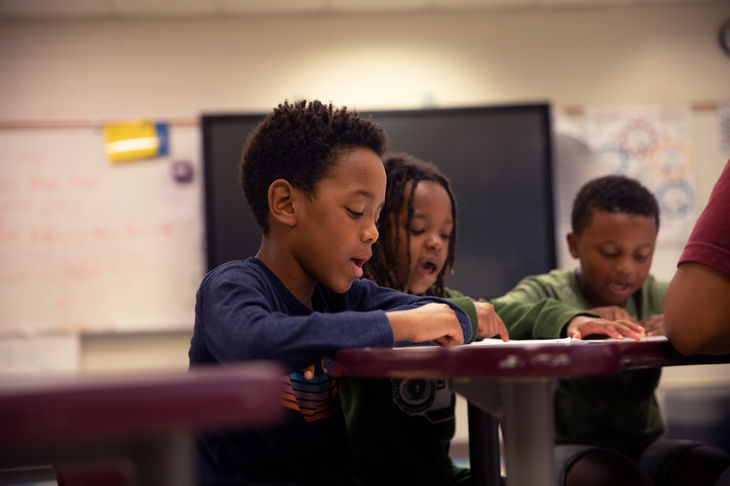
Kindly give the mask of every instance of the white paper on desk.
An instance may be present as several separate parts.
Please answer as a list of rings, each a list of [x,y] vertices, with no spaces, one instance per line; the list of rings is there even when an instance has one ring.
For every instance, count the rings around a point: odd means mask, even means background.
[[[550,339],[528,340],[512,340],[505,342],[497,338],[491,338],[473,342],[468,345],[473,346],[505,346],[516,345],[523,346],[532,344],[533,345],[556,344],[570,344],[574,341],[581,341],[573,338]]]
[[[613,342],[637,342],[668,341],[667,336],[647,336],[638,341],[627,337],[622,340],[613,338],[601,339],[587,340],[581,342],[588,343]]]
[[[523,346],[528,345],[562,344],[569,345],[579,345],[612,342],[638,342],[630,338],[626,338],[622,340],[613,338],[584,340],[566,337],[568,338],[552,339],[524,340],[513,340],[506,342],[496,338],[492,338],[474,342],[468,345],[504,346],[515,345]],[[640,341],[667,341],[666,336],[649,336],[644,338]]]

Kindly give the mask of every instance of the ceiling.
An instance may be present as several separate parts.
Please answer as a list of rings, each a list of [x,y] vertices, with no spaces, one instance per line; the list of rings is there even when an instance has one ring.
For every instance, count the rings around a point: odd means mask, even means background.
[[[713,4],[723,3],[728,0],[0,0],[0,19],[27,19],[134,18],[214,17],[257,15],[346,14],[369,13],[400,13],[433,11],[516,9],[563,9],[602,8],[626,6],[651,5],[659,6]]]

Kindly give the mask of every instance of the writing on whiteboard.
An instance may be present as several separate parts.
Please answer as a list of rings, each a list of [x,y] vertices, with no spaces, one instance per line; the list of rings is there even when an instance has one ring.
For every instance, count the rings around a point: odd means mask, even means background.
[[[0,328],[27,327],[39,329],[140,330],[192,326],[195,291],[204,270],[202,240],[202,207],[197,188],[181,187],[186,192],[183,198],[170,180],[167,161],[157,159],[134,165],[115,166],[108,164],[104,158],[100,133],[92,128],[40,131],[0,131],[0,296]],[[193,207],[180,216],[178,207],[168,207],[193,198]]]

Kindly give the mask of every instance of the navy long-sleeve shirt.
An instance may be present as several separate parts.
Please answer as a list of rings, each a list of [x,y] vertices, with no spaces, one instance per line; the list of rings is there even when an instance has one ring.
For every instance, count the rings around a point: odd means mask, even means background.
[[[344,418],[337,397],[336,381],[321,370],[320,361],[340,348],[393,346],[393,332],[384,311],[408,309],[430,302],[446,302],[436,298],[413,296],[382,287],[364,279],[355,280],[347,292],[340,294],[318,284],[312,298],[313,310],[308,308],[291,294],[277,277],[257,258],[225,263],[208,273],[203,280],[197,294],[195,327],[189,352],[190,365],[262,359],[278,360],[294,371],[282,380],[282,405],[287,408],[285,421],[273,427],[217,431],[204,434],[198,439],[198,478],[201,485],[237,485],[260,484],[279,485],[332,484],[353,484],[350,455]],[[453,304],[449,304],[454,308],[467,341],[471,338],[472,327],[466,314]],[[315,377],[310,380],[303,379],[302,368],[316,364]]]

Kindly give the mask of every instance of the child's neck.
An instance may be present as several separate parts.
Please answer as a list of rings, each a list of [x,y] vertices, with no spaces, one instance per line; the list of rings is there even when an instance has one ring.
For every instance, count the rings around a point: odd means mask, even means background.
[[[277,244],[265,236],[255,257],[263,263],[273,272],[292,295],[309,309],[313,309],[312,302],[312,296],[317,283],[307,275],[296,260],[287,249]]]

